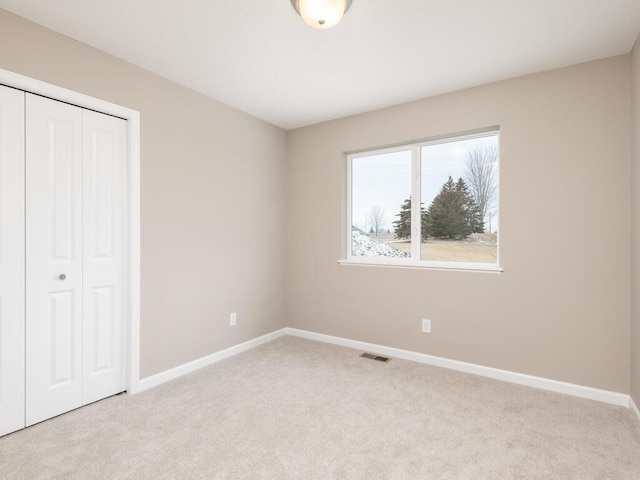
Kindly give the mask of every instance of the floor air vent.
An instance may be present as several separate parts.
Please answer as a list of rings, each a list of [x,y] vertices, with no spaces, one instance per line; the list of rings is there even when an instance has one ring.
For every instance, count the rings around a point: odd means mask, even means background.
[[[363,353],[359,356],[368,359],[374,360],[386,363],[390,361],[390,358],[373,354],[369,353]]]

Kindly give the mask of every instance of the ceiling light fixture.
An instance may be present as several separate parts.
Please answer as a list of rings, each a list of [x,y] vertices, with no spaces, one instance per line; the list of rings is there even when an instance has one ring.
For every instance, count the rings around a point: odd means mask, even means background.
[[[318,29],[327,29],[332,27],[339,23],[342,18],[351,6],[352,0],[291,0],[293,7],[306,23],[312,27]]]

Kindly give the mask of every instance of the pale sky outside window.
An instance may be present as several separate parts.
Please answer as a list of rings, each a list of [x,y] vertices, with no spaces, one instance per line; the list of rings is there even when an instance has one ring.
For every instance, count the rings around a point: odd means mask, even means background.
[[[402,204],[411,194],[411,149],[403,151],[353,158],[352,163],[352,222],[354,226],[368,233],[372,225],[367,217],[373,206],[383,208],[385,219],[382,230],[393,232],[393,222],[397,220]],[[450,175],[456,182],[460,176],[464,178],[466,160],[469,152],[475,148],[493,146],[497,147],[497,135],[447,142],[421,147],[422,164],[421,187],[423,208],[427,209]],[[493,207],[494,214],[491,219],[491,231],[495,232],[499,223],[495,201]]]
[[[353,158],[352,163],[352,222],[354,226],[368,233],[371,225],[367,217],[372,207],[381,207],[386,217],[381,229],[386,232],[388,228],[393,233],[393,221],[397,220],[397,215],[403,202],[411,195],[411,173],[412,167],[411,150]]]
[[[497,135],[489,136],[430,145],[421,148],[421,190],[423,207],[427,210],[434,199],[439,193],[443,185],[451,175],[455,183],[460,177],[465,178],[466,161],[469,152],[477,148],[497,147]],[[497,198],[488,210],[493,213],[491,217],[491,232],[496,232],[498,223]],[[485,227],[485,231],[489,231],[488,222]]]

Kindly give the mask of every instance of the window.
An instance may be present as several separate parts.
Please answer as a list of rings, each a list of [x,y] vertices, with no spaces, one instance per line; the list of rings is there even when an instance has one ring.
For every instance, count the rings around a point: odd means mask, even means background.
[[[499,133],[496,128],[480,133],[421,142],[397,147],[348,155],[348,221],[347,258],[340,263],[353,263],[498,271],[499,197],[498,163],[499,159]]]

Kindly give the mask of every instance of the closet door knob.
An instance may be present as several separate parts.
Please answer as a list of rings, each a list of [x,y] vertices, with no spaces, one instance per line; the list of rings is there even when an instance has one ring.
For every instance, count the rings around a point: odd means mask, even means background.
[[[60,280],[64,280],[66,279],[66,275],[64,274],[60,274],[59,277]]]

